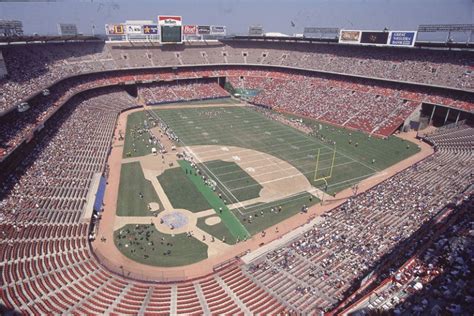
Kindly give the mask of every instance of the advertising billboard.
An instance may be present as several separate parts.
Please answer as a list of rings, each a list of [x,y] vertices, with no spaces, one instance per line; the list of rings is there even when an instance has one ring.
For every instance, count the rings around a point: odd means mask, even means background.
[[[338,28],[320,27],[304,27],[303,33],[303,37],[308,38],[320,38],[329,36],[332,37],[340,33]]]
[[[392,46],[402,46],[413,47],[415,43],[416,35],[417,32],[413,31],[392,31],[390,32],[389,41],[389,45]]]
[[[184,25],[183,28],[183,34],[186,35],[196,35],[197,33],[197,26],[195,25]]]
[[[64,36],[75,36],[78,34],[77,27],[75,24],[58,23],[58,31],[59,35]]]
[[[386,45],[388,41],[389,32],[379,31],[362,31],[362,33],[360,39],[360,43],[363,44],[382,45]]]
[[[136,24],[128,24],[126,25],[125,26],[126,30],[126,34],[142,34],[142,25]]]
[[[210,26],[198,25],[197,27],[198,35],[209,35],[211,33],[211,29]]]
[[[182,17],[180,16],[158,16],[158,24],[161,26],[165,25],[170,26],[181,26],[182,24]]]
[[[340,33],[339,39],[339,43],[350,44],[356,44],[360,43],[361,35],[361,31],[349,30],[341,30]]]
[[[212,25],[210,29],[210,34],[213,35],[222,35],[222,36],[226,35],[226,27],[224,26],[216,26]]]
[[[158,34],[158,26],[155,24],[147,24],[142,26],[142,30],[143,34],[148,35],[154,35]]]
[[[123,24],[106,24],[105,26],[106,34],[109,35],[124,35],[125,33],[125,28]]]
[[[262,26],[250,26],[249,29],[248,35],[251,36],[262,36],[264,35],[264,31]]]

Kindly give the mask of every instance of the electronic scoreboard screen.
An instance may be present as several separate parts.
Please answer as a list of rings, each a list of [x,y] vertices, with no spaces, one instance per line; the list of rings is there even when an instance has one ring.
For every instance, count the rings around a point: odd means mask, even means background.
[[[161,28],[161,42],[164,43],[181,43],[182,41],[182,36],[181,31],[182,27],[180,26],[174,26],[162,25]]]

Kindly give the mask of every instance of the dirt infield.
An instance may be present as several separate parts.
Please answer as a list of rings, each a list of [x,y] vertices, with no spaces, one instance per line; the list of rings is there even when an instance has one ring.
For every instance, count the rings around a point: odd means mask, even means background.
[[[289,232],[313,219],[317,216],[345,202],[353,193],[350,188],[338,193],[335,198],[326,195],[324,205],[316,205],[310,208],[308,213],[296,215],[266,230],[265,238],[258,234],[246,241],[230,246],[216,239],[208,253],[209,258],[201,262],[178,268],[166,268],[150,266],[136,262],[126,257],[116,248],[114,243],[113,232],[127,223],[153,223],[158,230],[169,233],[168,228],[159,223],[159,219],[150,217],[136,218],[116,217],[116,209],[123,149],[123,142],[118,139],[120,130],[124,136],[127,116],[131,113],[142,109],[136,109],[121,114],[118,120],[111,152],[108,161],[110,169],[104,201],[104,212],[98,229],[97,238],[92,244],[93,249],[102,263],[114,271],[122,270],[124,274],[134,278],[149,280],[164,280],[170,278],[192,278],[212,273],[214,266],[234,257],[238,254],[248,250],[252,251],[258,249],[262,243],[267,244],[276,239],[280,238]],[[199,151],[199,157],[203,158],[207,152],[213,151],[212,159],[216,159],[215,153],[223,160],[237,163],[242,169],[253,168],[255,172],[248,173],[263,186],[260,198],[272,200],[278,195],[284,193],[290,194],[312,189],[305,177],[296,173],[286,173],[292,166],[267,154],[268,164],[274,164],[272,171],[278,170],[277,166],[287,165],[278,177],[287,182],[272,181],[265,173],[269,166],[263,165],[249,166],[247,162],[252,155],[267,155],[259,152],[236,147],[227,147],[228,151],[222,150],[221,146],[195,146],[189,149]],[[430,146],[415,139],[416,132],[400,134],[399,137],[415,142],[422,148],[420,152],[369,178],[359,183],[358,192],[362,192],[372,187],[396,173],[429,156],[433,151]],[[166,197],[162,198],[156,176],[164,171],[168,165],[176,160],[176,153],[172,152],[166,155],[164,164],[156,164],[156,156],[151,155],[143,157],[125,159],[139,161],[142,166],[146,178],[152,181],[166,212],[170,209],[170,204]],[[214,210],[209,210],[197,213],[192,213],[185,210],[178,210],[188,217],[188,225],[193,225],[197,218],[215,214]],[[196,236],[204,235],[211,236],[195,226],[193,230]],[[175,105],[168,108],[180,108],[184,105]],[[187,232],[192,226],[188,226],[182,230]],[[239,156],[240,160],[236,160],[233,156]]]

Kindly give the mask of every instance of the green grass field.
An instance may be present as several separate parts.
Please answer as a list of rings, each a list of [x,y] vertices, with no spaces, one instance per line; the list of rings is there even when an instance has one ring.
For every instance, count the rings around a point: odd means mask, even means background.
[[[184,234],[172,235],[160,233],[153,225],[138,225],[128,224],[121,229],[114,232],[114,241],[116,246],[124,255],[133,260],[142,263],[155,266],[166,267],[182,266],[201,261],[207,258],[207,250],[208,246],[194,237],[188,237]]]
[[[214,236],[220,240],[224,237],[227,244],[235,244],[236,242],[236,238],[231,234],[229,230],[222,221],[220,223],[213,225],[207,225],[205,222],[206,218],[212,217],[217,215],[212,215],[210,216],[198,218],[197,223],[197,227],[210,234]]]
[[[418,146],[413,143],[394,136],[384,139],[376,137],[371,137],[367,134],[362,132],[337,127],[314,120],[306,118],[302,120],[304,124],[317,130],[317,135],[312,136],[318,138],[322,137],[336,142],[338,151],[349,154],[356,159],[360,161],[371,165],[378,170],[382,170],[420,151]],[[286,115],[288,118],[300,118],[293,115]],[[375,163],[372,165],[372,159],[375,159]],[[321,124],[321,131],[319,128]]]
[[[217,183],[217,191],[222,192],[228,189],[232,190],[233,196],[227,196],[228,204],[240,202],[259,197],[259,192],[263,187],[246,172],[242,169],[234,162],[228,162],[220,160],[215,160],[203,163],[207,168],[213,171],[213,173],[208,175]],[[226,183],[226,187],[221,186],[221,182]],[[198,164],[198,165],[202,171],[202,164]]]
[[[160,205],[160,210],[164,209],[158,196],[150,181],[146,180],[139,162],[133,162],[131,163],[122,164],[120,178],[119,191],[116,214],[119,216],[151,216],[152,214],[148,209],[148,203],[155,202]],[[142,192],[143,198],[138,195]]]
[[[313,185],[323,188],[325,183],[321,181],[314,182],[317,149],[320,149],[320,163],[318,173],[321,175],[329,172],[333,153],[333,147],[331,143],[303,133],[296,129],[270,119],[259,112],[247,107],[239,107],[227,106],[214,108],[160,109],[154,110],[174,131],[180,137],[181,145],[187,146],[212,144],[216,145],[237,146],[261,151],[287,161],[303,173]],[[332,127],[322,129],[328,131],[326,138],[336,141],[337,147],[332,177],[328,181],[328,192],[332,193],[340,191],[364,179],[388,166],[413,154],[419,150],[415,144],[410,143],[407,149],[407,141],[402,141],[393,137],[386,140],[368,138],[366,134],[355,132],[349,137],[344,129]],[[227,181],[221,181],[226,186]],[[353,138],[350,145],[349,138]],[[229,187],[229,193],[233,193]],[[214,173],[211,167],[210,172]]]
[[[200,176],[194,173],[188,172],[187,176],[194,184],[198,190],[202,195],[208,202],[215,211],[229,231],[235,238],[243,239],[250,236],[249,232],[246,229],[234,214],[235,213],[231,212],[223,201],[210,187],[206,185]],[[180,159],[179,163],[183,170],[191,170],[192,168],[190,164],[186,161]]]
[[[186,175],[184,170],[180,166],[175,168],[169,169],[159,176],[158,179],[163,189],[174,208],[186,209],[192,212],[198,212],[212,208],[207,201],[192,182]]]
[[[146,115],[144,111],[136,112],[130,114],[127,118],[126,130],[125,137],[123,153],[123,158],[132,157],[138,157],[146,155],[151,154],[151,146],[148,140],[149,138],[148,132],[138,132],[145,127],[144,122],[146,121],[148,122]]]
[[[252,205],[243,209],[234,209],[232,210],[249,232],[252,235],[256,234],[276,224],[301,212],[303,205],[309,207],[319,202],[319,199],[306,192],[304,192],[294,196],[268,203],[262,204]],[[281,211],[278,210],[281,205]],[[272,207],[275,211],[271,211]],[[251,215],[251,220],[249,220]]]

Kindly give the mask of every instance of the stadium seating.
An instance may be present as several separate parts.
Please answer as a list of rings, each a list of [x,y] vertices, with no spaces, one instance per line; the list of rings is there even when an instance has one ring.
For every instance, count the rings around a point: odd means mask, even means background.
[[[30,153],[24,156],[16,170],[1,170],[0,203],[0,300],[6,307],[30,314],[233,314],[261,314],[312,313],[329,310],[342,301],[377,262],[459,195],[472,181],[474,129],[468,125],[439,131],[425,138],[436,147],[436,153],[366,192],[350,199],[324,216],[324,220],[292,242],[245,267],[232,266],[217,273],[190,281],[164,284],[135,281],[111,272],[97,262],[88,244],[89,225],[81,220],[93,175],[104,172],[118,113],[135,105],[136,100],[117,86],[76,95],[90,89],[135,80],[169,80],[196,78],[203,76],[226,76],[235,88],[262,90],[250,100],[274,109],[312,117],[335,124],[382,135],[390,135],[422,101],[471,110],[474,104],[454,93],[436,94],[423,89],[405,89],[393,83],[375,86],[365,79],[342,80],[329,76],[304,75],[300,72],[236,66],[230,64],[280,65],[440,85],[472,90],[472,61],[462,52],[396,50],[318,45],[241,42],[224,44],[190,45],[179,52],[169,48],[132,47],[127,44],[86,43],[18,45],[1,49],[10,75],[0,81],[0,111],[11,109],[23,99],[68,76],[89,72],[128,68],[178,65],[225,64],[230,66],[179,70],[132,70],[118,74],[100,73],[65,80],[53,87],[49,96],[34,101],[27,112],[12,111],[0,119],[0,157],[12,152],[38,129],[44,129]],[[228,94],[214,82],[204,80],[184,85],[150,83],[139,87],[139,95],[149,103],[222,97]]]
[[[474,188],[470,188],[455,204],[446,209],[446,213],[452,211],[446,218],[446,222],[438,221],[436,229],[431,229],[423,241],[425,245],[389,277],[372,293],[366,296],[364,302],[360,302],[351,309],[364,309],[368,312],[378,309],[388,310],[393,309],[400,313],[415,314],[420,309],[431,311],[431,313],[462,314],[468,315],[474,313],[474,307],[471,302],[473,296],[472,275],[473,271],[469,267],[472,256],[472,234],[467,233],[474,218],[472,210],[474,206]],[[416,295],[406,295],[406,293],[416,293]],[[442,295],[444,299],[436,299]]]
[[[224,64],[253,64],[287,66],[411,82],[415,82],[453,87],[468,90],[474,90],[472,76],[472,61],[467,52],[426,51],[389,49],[376,49],[368,47],[350,47],[331,45],[288,44],[282,43],[250,42],[237,42],[210,44],[205,46],[189,44],[184,50],[175,51],[171,49],[152,46],[135,47],[128,44],[106,44],[98,42],[81,43],[19,45],[2,48],[2,52],[9,74],[8,78],[0,80],[0,111],[15,106],[26,97],[50,85],[57,80],[72,75],[94,71],[134,68],[187,65]]]
[[[145,103],[150,105],[164,103],[189,101],[196,100],[211,99],[227,97],[228,93],[215,82],[199,82],[185,81],[178,84],[174,83],[166,83],[153,85],[149,85],[140,87],[139,92],[140,96],[142,96],[145,101]]]

